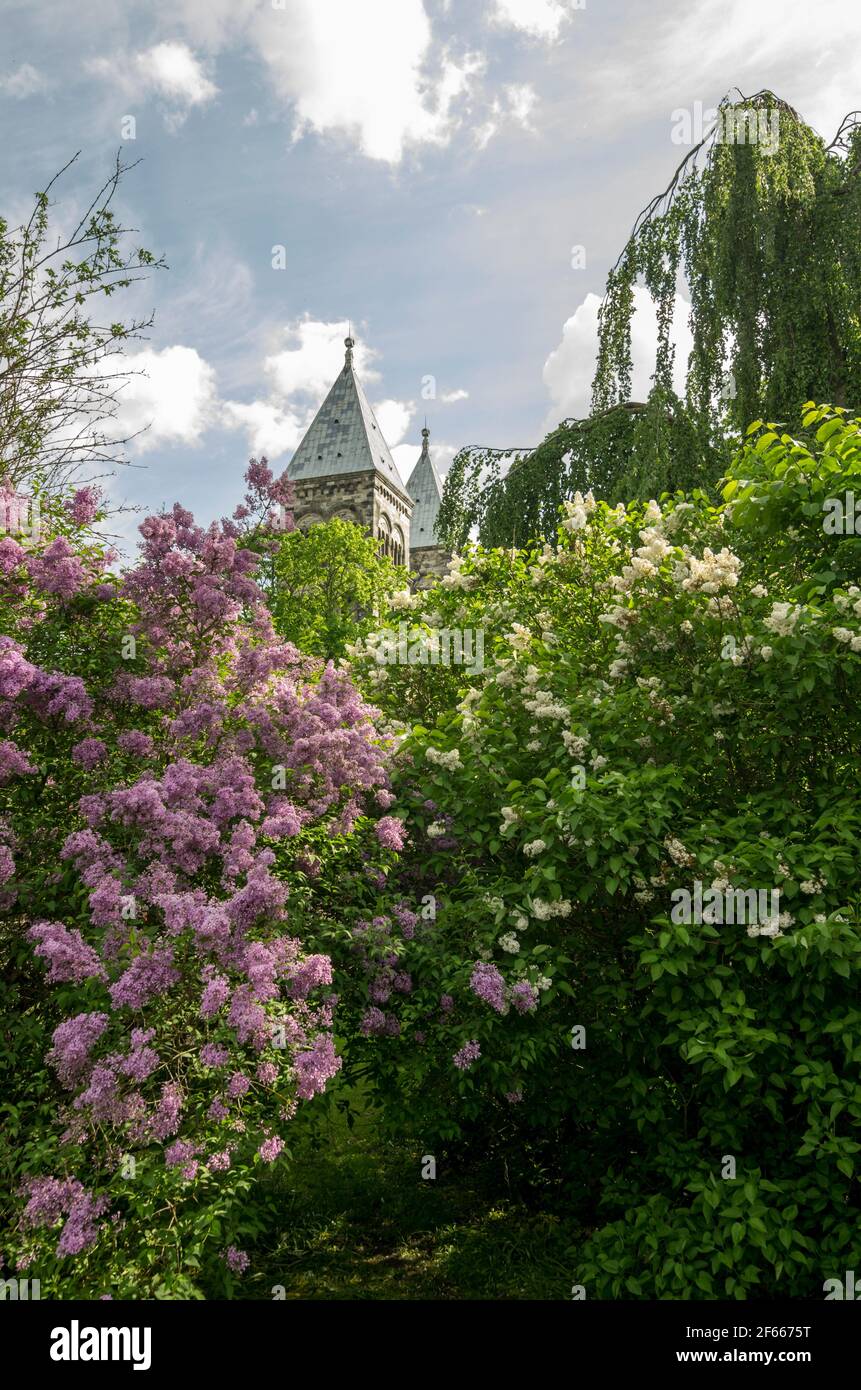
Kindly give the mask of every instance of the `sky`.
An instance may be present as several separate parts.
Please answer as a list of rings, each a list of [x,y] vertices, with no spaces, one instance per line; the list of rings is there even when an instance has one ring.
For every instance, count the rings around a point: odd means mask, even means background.
[[[795,0],[571,0],[50,0],[0,0],[0,210],[13,226],[27,214],[33,194],[79,150],[81,155],[58,187],[54,218],[66,227],[109,173],[117,152],[134,167],[123,181],[118,207],[136,242],[165,257],[168,267],[128,293],[124,315],[155,316],[146,340],[129,351],[135,373],[122,395],[118,425],[141,432],[130,448],[131,463],[109,482],[111,500],[151,512],[179,500],[203,523],[230,513],[241,498],[247,459],[265,454],[281,473],[339,369],[348,322],[357,341],[356,365],[404,479],[418,458],[425,416],[441,471],[463,444],[519,448],[537,443],[561,418],[586,412],[594,367],[598,310],[605,280],[641,208],[666,185],[684,154],[678,112],[687,112],[694,141],[698,118],[735,86],[746,94],[771,87],[830,141],[845,113],[861,105],[861,4],[822,0],[814,8]],[[634,396],[644,393],[654,366],[655,314],[641,293],[634,328]],[[675,319],[681,365],[688,332],[682,294]],[[140,516],[121,523],[131,538]]]

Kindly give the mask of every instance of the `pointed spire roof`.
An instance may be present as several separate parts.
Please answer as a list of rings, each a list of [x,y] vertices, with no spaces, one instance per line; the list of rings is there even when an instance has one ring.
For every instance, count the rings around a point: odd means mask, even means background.
[[[399,473],[353,366],[354,339],[350,336],[345,339],[345,364],[292,457],[287,472],[289,479],[298,481],[312,478],[376,470],[403,495],[405,489]]]
[[[429,431],[426,425],[422,430],[422,450],[407,483],[407,490],[415,504],[410,523],[410,550],[439,543],[434,532],[442,498],[443,485],[429,450]]]

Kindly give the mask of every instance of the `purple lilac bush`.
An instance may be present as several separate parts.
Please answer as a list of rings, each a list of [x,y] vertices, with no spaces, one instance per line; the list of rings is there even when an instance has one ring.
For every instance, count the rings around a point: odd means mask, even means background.
[[[33,1263],[84,1296],[99,1296],[109,1278],[114,1294],[193,1297],[200,1265],[222,1259],[226,1238],[245,1236],[240,1203],[254,1165],[278,1163],[296,1106],[322,1092],[341,1065],[331,1036],[336,998],[329,957],[304,948],[293,923],[312,836],[362,836],[362,817],[388,805],[386,755],[370,709],[347,677],[279,640],[253,575],[259,558],[245,547],[238,520],[201,529],[182,506],[143,521],[140,560],[119,580],[109,570],[113,558],[86,529],[96,515],[94,497],[77,493],[54,518],[56,533],[25,545],[7,535],[0,544],[0,885],[18,963],[43,1005],[55,1115],[50,1138],[41,1133],[37,1159],[25,1153],[12,1260],[22,1269]],[[248,500],[284,501],[264,464],[254,465]],[[400,845],[400,821],[388,814],[368,841],[373,853]],[[226,1267],[241,1274],[244,1261],[234,1254]]]

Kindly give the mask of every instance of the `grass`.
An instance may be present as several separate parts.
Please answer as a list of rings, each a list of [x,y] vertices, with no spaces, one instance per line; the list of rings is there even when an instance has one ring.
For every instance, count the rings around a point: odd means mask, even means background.
[[[305,1300],[550,1300],[570,1297],[572,1231],[557,1213],[532,1208],[508,1192],[503,1174],[439,1154],[435,1178],[422,1179],[422,1146],[407,1139],[382,1139],[377,1118],[360,1094],[338,1097],[349,1110],[329,1106],[325,1119],[315,1116],[303,1134],[300,1121],[292,1156],[268,1183],[267,1207],[275,1215],[268,1241],[259,1243],[253,1257],[258,1273],[246,1282],[245,1297],[273,1299],[275,1286],[283,1286],[283,1298]]]

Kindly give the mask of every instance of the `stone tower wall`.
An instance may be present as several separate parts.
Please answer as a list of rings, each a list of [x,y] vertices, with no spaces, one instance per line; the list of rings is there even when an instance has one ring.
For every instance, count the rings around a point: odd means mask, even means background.
[[[404,563],[410,565],[410,518],[413,506],[373,470],[363,472],[312,478],[293,482],[294,496],[294,517],[298,527],[339,517],[369,529],[376,538],[387,532],[394,537],[399,533],[403,537]]]
[[[412,588],[426,588],[433,580],[443,575],[451,558],[450,554],[438,545],[432,545],[411,550],[410,561],[410,567],[416,576]]]

